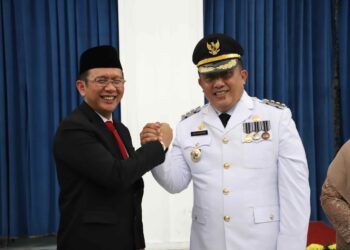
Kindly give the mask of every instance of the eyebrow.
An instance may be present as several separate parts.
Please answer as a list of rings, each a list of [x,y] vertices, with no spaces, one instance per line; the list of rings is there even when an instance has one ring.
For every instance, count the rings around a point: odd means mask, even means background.
[[[118,79],[123,79],[123,76],[115,75],[111,76],[103,75],[99,75],[101,76],[96,76],[95,79],[98,78],[103,78]]]

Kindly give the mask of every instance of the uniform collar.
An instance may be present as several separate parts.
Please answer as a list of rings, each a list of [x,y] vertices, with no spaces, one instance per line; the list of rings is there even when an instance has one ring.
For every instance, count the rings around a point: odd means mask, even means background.
[[[236,106],[236,105],[232,107],[229,111],[225,112],[226,113],[230,115],[231,117],[233,113]],[[213,107],[213,108],[215,111],[217,115],[218,116],[222,114],[223,112],[218,111],[218,110]]]
[[[252,113],[254,106],[252,98],[244,91],[240,99],[236,105],[228,112],[231,116],[230,120],[229,120],[227,125],[226,128],[223,127],[221,122],[218,116],[221,113],[217,113],[217,112],[214,107],[210,104],[208,106],[203,112],[203,118],[204,122],[220,130],[221,131],[229,131],[248,118]]]

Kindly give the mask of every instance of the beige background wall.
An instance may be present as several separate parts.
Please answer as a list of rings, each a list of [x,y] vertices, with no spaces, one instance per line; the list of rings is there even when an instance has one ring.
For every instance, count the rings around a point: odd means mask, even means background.
[[[175,126],[180,120],[181,115],[194,108],[203,104],[203,94],[197,83],[197,75],[195,66],[191,63],[192,53],[195,45],[203,35],[203,13],[202,0],[119,0],[119,39],[121,58],[126,78],[125,95],[121,105],[122,122],[130,129],[135,147],[139,146],[139,134],[146,122],[165,121],[171,124],[175,132]],[[169,194],[157,184],[150,173],[144,175],[145,185],[145,191],[143,205],[144,227],[147,247],[154,249],[182,249],[188,247],[191,219],[192,197],[192,185],[186,190],[179,194],[173,195]]]

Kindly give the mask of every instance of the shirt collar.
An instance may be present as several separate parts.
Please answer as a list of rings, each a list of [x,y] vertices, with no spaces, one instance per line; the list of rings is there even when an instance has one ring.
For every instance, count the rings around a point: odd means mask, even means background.
[[[238,104],[234,105],[231,109],[226,112],[221,112],[217,110],[217,109],[213,107],[214,111],[216,112],[218,116],[222,114],[222,113],[226,113],[230,115],[231,116],[232,115],[234,111],[236,106],[238,106],[236,105]]]
[[[110,119],[108,119],[103,116],[97,112],[95,110],[96,114],[98,114],[98,116],[102,119],[104,123],[108,121],[109,121],[113,122],[112,115]]]

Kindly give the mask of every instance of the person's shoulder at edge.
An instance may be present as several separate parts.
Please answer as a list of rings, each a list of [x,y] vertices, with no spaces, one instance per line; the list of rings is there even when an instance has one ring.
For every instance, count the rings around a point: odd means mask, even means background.
[[[342,148],[348,150],[350,153],[350,139],[349,139],[343,144]]]
[[[196,114],[199,114],[202,110],[208,106],[208,104],[204,104],[204,105],[196,107],[197,108],[192,109],[181,116],[181,118],[180,122],[182,122]]]
[[[87,128],[92,121],[96,119],[100,119],[97,113],[93,110],[84,102],[83,102],[72,111],[60,122],[57,130],[56,133],[61,130],[64,129],[68,129],[66,128],[72,129],[79,128],[79,129],[83,128]]]
[[[254,102],[259,105],[261,105],[267,107],[271,107],[272,109],[281,110],[288,109],[287,105],[281,102],[270,99],[260,99],[256,97],[251,97]]]

